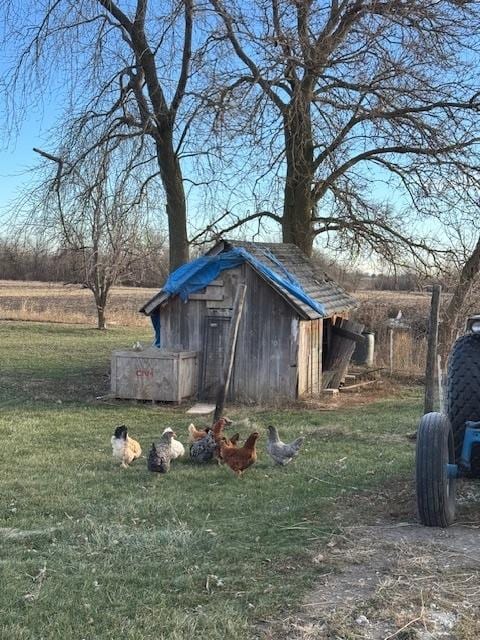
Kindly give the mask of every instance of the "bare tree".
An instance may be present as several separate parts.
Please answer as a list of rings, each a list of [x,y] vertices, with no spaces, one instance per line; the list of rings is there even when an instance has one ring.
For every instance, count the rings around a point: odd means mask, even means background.
[[[106,310],[111,288],[117,283],[132,279],[137,263],[150,259],[145,246],[145,233],[148,228],[149,202],[145,190],[139,190],[138,177],[131,174],[136,153],[132,149],[123,157],[117,148],[106,145],[96,147],[95,152],[73,169],[68,158],[56,157],[41,150],[36,151],[48,161],[44,164],[45,177],[36,188],[29,191],[20,209],[23,213],[17,221],[17,227],[27,235],[48,238],[52,246],[59,251],[66,250],[75,256],[76,280],[92,291],[95,301],[99,329],[106,329]],[[28,200],[29,208],[24,205]]]
[[[279,178],[283,184],[283,202],[236,219],[224,214],[208,228],[214,234],[223,228],[230,231],[245,223],[268,218],[282,225],[283,241],[295,243],[310,255],[314,239],[320,235],[336,248],[378,253],[390,261],[398,260],[399,250],[415,259],[429,251],[428,232],[417,228],[423,219],[439,217],[442,212],[436,198],[465,174],[477,179],[479,131],[478,114],[480,103],[477,77],[480,24],[480,9],[476,3],[459,0],[428,1],[424,0],[270,0],[253,1],[208,0],[218,20],[218,63],[215,67],[217,122],[230,132],[241,112],[244,116],[241,143],[254,139],[256,156],[264,158],[264,178]],[[227,42],[237,62],[224,53]]]
[[[151,177],[159,176],[164,189],[169,235],[171,269],[188,260],[186,202],[179,155],[188,138],[190,126],[195,114],[195,105],[186,99],[186,90],[191,74],[193,26],[193,0],[171,0],[161,4],[140,0],[132,3],[108,0],[47,0],[43,3],[27,2],[17,5],[9,0],[1,2],[6,21],[4,47],[14,55],[17,61],[6,81],[10,95],[14,97],[8,129],[13,128],[21,111],[26,109],[53,85],[59,96],[65,93],[67,109],[62,116],[65,136],[73,129],[81,143],[78,157],[72,159],[71,170],[90,156],[95,157],[95,149],[111,140],[120,145],[131,137],[144,139],[142,162],[152,167]],[[53,155],[63,157],[64,135],[60,144],[55,141]]]

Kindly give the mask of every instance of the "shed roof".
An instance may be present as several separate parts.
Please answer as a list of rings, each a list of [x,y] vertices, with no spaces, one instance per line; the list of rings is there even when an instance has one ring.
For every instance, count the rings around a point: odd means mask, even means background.
[[[352,309],[357,305],[356,300],[346,292],[325,273],[316,268],[310,259],[306,257],[296,245],[284,243],[271,243],[249,242],[233,240],[222,240],[209,251],[206,255],[216,255],[235,247],[242,247],[258,260],[281,277],[285,277],[282,267],[301,285],[307,295],[324,306],[326,317]],[[315,310],[297,298],[281,286],[267,278],[257,271],[258,275],[263,278],[298,311],[301,316],[308,319],[315,319],[321,317]],[[161,291],[139,310],[149,315],[160,305],[168,300],[169,294]],[[251,269],[256,269],[250,264]]]
[[[267,256],[270,252],[299,283],[307,295],[324,306],[327,316],[354,308],[357,304],[356,300],[326,274],[316,267],[313,263],[296,245],[287,243],[265,243],[230,240],[223,240],[224,249],[231,247],[242,247],[256,258],[278,274],[283,275],[279,267]],[[311,320],[319,317],[318,313],[284,289],[272,283],[273,287],[281,291],[282,295],[288,299],[294,307],[298,308]]]

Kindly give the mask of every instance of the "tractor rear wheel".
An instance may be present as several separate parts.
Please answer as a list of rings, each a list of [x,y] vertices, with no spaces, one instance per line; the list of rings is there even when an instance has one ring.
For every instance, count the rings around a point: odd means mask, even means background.
[[[456,482],[454,477],[449,472],[448,464],[454,464],[454,443],[452,430],[447,416],[434,412],[424,415],[421,419],[417,434],[416,459],[416,490],[418,513],[421,523],[427,526],[446,527],[453,523],[455,515],[455,494]]]
[[[468,334],[457,339],[452,348],[448,363],[447,388],[447,413],[453,432],[455,448],[455,456],[457,463],[460,458],[463,443],[465,428],[465,422],[469,420],[476,421],[480,420],[480,335]],[[480,477],[480,453],[478,447],[474,447],[472,452],[471,469],[471,475]]]

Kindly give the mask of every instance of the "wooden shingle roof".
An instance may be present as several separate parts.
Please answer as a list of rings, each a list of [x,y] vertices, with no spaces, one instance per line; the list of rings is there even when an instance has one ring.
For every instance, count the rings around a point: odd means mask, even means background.
[[[229,240],[223,240],[211,250],[209,254],[216,254],[233,247],[242,247],[266,266],[284,278],[285,273],[282,267],[301,285],[307,295],[325,307],[325,317],[351,310],[358,305],[357,301],[325,273],[316,268],[312,261],[294,244],[282,243],[266,243]],[[310,319],[315,319],[320,317],[318,313],[309,306],[275,283],[269,283],[276,289],[296,308],[306,317]]]
[[[356,300],[326,274],[315,267],[311,260],[303,254],[299,248],[292,244],[282,243],[271,243],[249,242],[233,240],[222,240],[209,251],[206,255],[216,255],[235,247],[242,247],[247,251],[257,260],[283,278],[287,272],[300,284],[306,294],[325,308],[325,317],[348,311],[358,305]],[[315,310],[278,284],[257,271],[258,275],[277,291],[304,319],[315,319],[322,317]],[[169,298],[168,294],[161,290],[139,310],[149,315],[159,306],[166,303]],[[251,268],[255,270],[254,265],[248,263]]]

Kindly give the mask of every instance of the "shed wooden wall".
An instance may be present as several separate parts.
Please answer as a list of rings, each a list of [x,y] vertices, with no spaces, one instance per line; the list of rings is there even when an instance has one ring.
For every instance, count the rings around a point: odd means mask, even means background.
[[[243,280],[242,267],[221,273],[215,286],[210,285],[207,289],[214,293],[209,297],[209,293],[199,293],[192,295],[186,303],[182,302],[178,296],[161,308],[160,317],[161,328],[160,333],[162,349],[193,351],[202,352],[204,343],[205,325],[205,317],[210,316],[225,316],[230,317],[237,283]],[[216,296],[216,288],[221,294],[223,300],[213,300]]]
[[[230,316],[235,290],[239,282],[246,282],[247,290],[242,319],[239,330],[235,362],[232,378],[231,397],[237,401],[255,403],[263,402],[280,403],[297,398],[297,363],[299,318],[291,306],[246,264],[237,269],[221,272],[217,288],[222,291],[222,295],[214,296],[209,286],[210,293],[204,294],[211,299],[202,298],[203,294],[197,294],[185,304],[178,299],[171,300],[161,311],[161,348],[203,352],[206,317]],[[202,372],[203,358],[201,354],[198,371]]]
[[[267,402],[279,403],[296,399],[297,379],[298,317],[290,305],[247,265],[243,265],[244,279],[247,289],[242,320],[239,330],[233,380],[233,393],[236,400],[243,402]]]
[[[300,321],[299,328],[298,367],[298,398],[314,397],[320,395],[322,387],[322,355],[323,333],[323,319],[319,319],[308,321]]]

